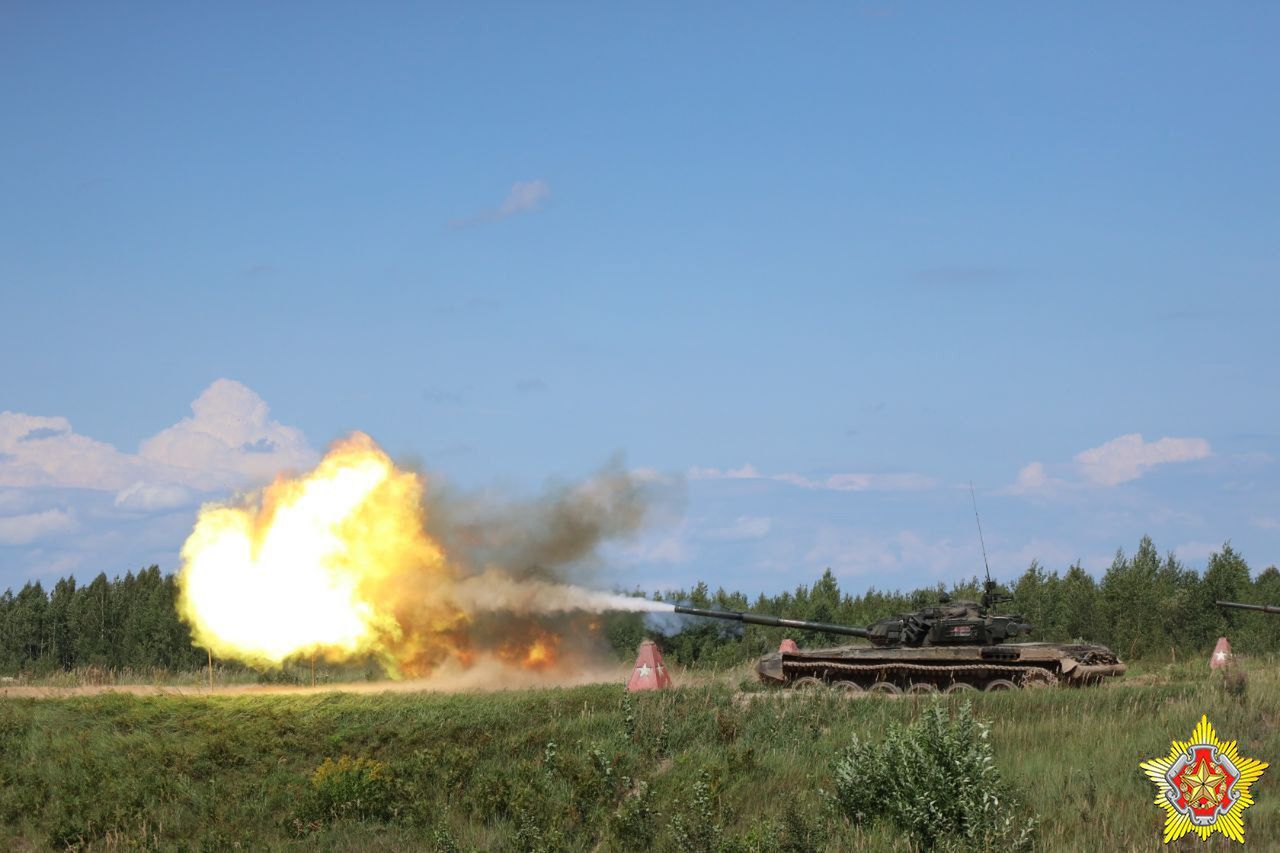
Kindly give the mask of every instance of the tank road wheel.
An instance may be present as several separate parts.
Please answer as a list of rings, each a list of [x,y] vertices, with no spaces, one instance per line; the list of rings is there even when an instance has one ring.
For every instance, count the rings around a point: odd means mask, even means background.
[[[906,693],[916,695],[937,693],[938,689],[935,684],[927,682],[915,682],[907,686]]]
[[[954,682],[947,687],[944,692],[947,694],[952,694],[973,692],[978,689],[972,684],[965,682]]]
[[[793,689],[809,691],[816,690],[825,686],[825,682],[820,678],[813,676],[806,676],[795,680],[792,684]]]
[[[864,688],[855,682],[846,680],[843,680],[832,683],[834,689],[843,694],[859,694],[865,692]]]
[[[903,693],[902,688],[892,682],[882,681],[878,681],[867,688],[867,692],[876,694],[895,695],[899,695]]]
[[[996,679],[985,685],[985,691],[990,692],[1009,691],[1019,689],[1015,683],[1006,679]]]

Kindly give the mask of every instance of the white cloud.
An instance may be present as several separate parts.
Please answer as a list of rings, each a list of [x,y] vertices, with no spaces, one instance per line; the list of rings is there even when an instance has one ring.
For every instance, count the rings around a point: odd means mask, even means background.
[[[507,195],[497,208],[482,211],[474,215],[454,220],[450,223],[451,227],[458,228],[499,221],[518,214],[533,212],[539,209],[551,196],[549,183],[544,178],[525,181],[518,181],[513,184]]]
[[[54,535],[71,531],[76,527],[76,518],[74,512],[63,509],[50,509],[45,511],[14,516],[0,517],[0,545],[24,545]]]
[[[724,541],[744,541],[761,539],[768,535],[772,527],[772,519],[768,517],[752,516],[743,515],[736,518],[732,524],[709,530],[704,534],[705,538]]]
[[[121,453],[112,446],[75,433],[67,419],[62,417],[44,417],[7,411],[0,413],[0,485],[19,487],[59,486],[72,488],[111,489],[121,488],[139,475],[141,466],[138,460]]]
[[[1211,455],[1210,443],[1202,438],[1179,438],[1165,437],[1150,443],[1145,442],[1140,434],[1132,433],[1113,439],[1097,447],[1086,450],[1076,455],[1075,462],[1080,473],[1089,481],[1100,485],[1113,486],[1139,478],[1147,470],[1158,465],[1202,459]]]
[[[1055,465],[1053,469],[1064,475],[1059,478],[1051,475],[1043,462],[1033,461],[1021,468],[1014,483],[1000,491],[1005,494],[1028,496],[1047,496],[1089,485],[1111,487],[1137,479],[1156,466],[1206,458],[1212,454],[1209,442],[1202,438],[1182,438],[1164,437],[1148,444],[1139,433],[1123,435],[1077,454],[1070,465]]]
[[[933,576],[961,573],[972,574],[970,566],[981,564],[976,546],[956,545],[946,538],[930,541],[914,531],[904,530],[888,535],[835,527],[823,527],[818,530],[814,543],[805,555],[805,562],[829,567],[839,576],[857,576],[882,589],[897,589],[919,582],[919,569]],[[904,578],[909,572],[914,577],[910,582]]]
[[[316,456],[300,430],[270,420],[268,406],[255,392],[238,382],[221,378],[209,386],[192,404],[193,415],[142,443],[139,454],[141,458],[166,467],[177,475],[174,481],[201,490],[230,488],[269,480],[282,470],[308,467],[316,461]]]
[[[831,475],[822,479],[814,480],[791,474],[778,475],[773,478],[806,488],[836,491],[914,491],[931,489],[937,484],[934,479],[923,475],[910,473],[887,474],[843,473]]]
[[[118,492],[117,504],[172,503],[177,499],[176,487],[207,491],[232,489],[266,482],[282,469],[309,467],[318,458],[300,431],[270,420],[268,407],[256,393],[236,381],[221,379],[214,382],[192,404],[193,415],[143,441],[137,454],[124,453],[111,445],[76,433],[67,418],[36,416],[12,412],[0,412],[0,485],[20,488],[53,487]]]
[[[530,181],[517,181],[512,187],[506,198],[497,211],[498,218],[504,218],[518,213],[534,211],[545,201],[550,197],[550,188],[548,182],[542,179],[538,179]]]
[[[725,470],[715,468],[695,467],[690,469],[687,476],[693,480],[736,479],[767,480],[787,483],[804,489],[850,492],[873,491],[912,491],[932,489],[938,483],[934,479],[923,475],[911,473],[882,474],[868,473],[838,473],[819,478],[811,478],[795,473],[763,474],[749,463],[738,468]]]
[[[1211,555],[1222,550],[1223,544],[1199,541],[1191,541],[1177,545],[1171,550],[1181,562],[1206,563]]]
[[[190,504],[193,499],[191,493],[184,487],[170,484],[158,483],[147,483],[139,481],[116,493],[113,504],[117,508],[132,511],[152,512],[177,508]]]
[[[687,563],[696,555],[690,540],[688,523],[681,522],[672,529],[659,534],[646,536],[636,542],[628,544],[619,549],[627,563],[643,564],[654,563],[675,565]]]
[[[634,467],[628,471],[630,477],[637,482],[666,486],[670,485],[679,484],[679,477],[662,473],[653,467]]]
[[[723,470],[715,468],[693,467],[688,472],[689,479],[701,480],[706,479],[758,479],[765,478],[752,465],[746,464],[736,469]]]
[[[1057,493],[1070,485],[1067,481],[1049,475],[1044,464],[1038,461],[1033,461],[1020,469],[1014,484],[1003,489],[998,493],[1027,496],[1048,496]]]
[[[1020,470],[1015,484],[1015,488],[1022,491],[1037,491],[1044,488],[1049,481],[1042,463],[1035,461],[1025,466]]]
[[[1012,581],[1016,580],[1030,565],[1033,560],[1038,562],[1047,569],[1062,572],[1081,556],[1076,549],[1064,542],[1033,537],[1030,541],[1018,548],[1007,551],[994,551],[990,553],[990,561],[993,567],[993,572],[1001,575]],[[983,567],[978,566],[980,573]]]

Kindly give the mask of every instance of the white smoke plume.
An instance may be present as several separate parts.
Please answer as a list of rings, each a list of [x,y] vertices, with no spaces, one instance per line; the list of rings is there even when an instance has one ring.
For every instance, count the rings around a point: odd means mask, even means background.
[[[488,569],[480,575],[467,578],[455,585],[450,591],[450,598],[455,605],[468,612],[503,612],[522,615],[555,615],[574,612],[596,613],[617,612],[672,612],[675,606],[667,603],[532,578],[518,579],[495,569]]]

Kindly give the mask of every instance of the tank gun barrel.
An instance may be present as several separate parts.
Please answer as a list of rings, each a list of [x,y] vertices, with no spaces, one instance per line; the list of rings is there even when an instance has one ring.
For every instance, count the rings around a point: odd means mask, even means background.
[[[676,606],[674,612],[689,615],[707,617],[772,627],[792,628],[865,638],[870,636],[868,629],[825,623],[819,623],[737,611],[720,611],[680,606]]]
[[[1243,603],[1224,601],[1214,601],[1219,606],[1223,607],[1257,611],[1275,614],[1280,614],[1280,606],[1272,605]]]

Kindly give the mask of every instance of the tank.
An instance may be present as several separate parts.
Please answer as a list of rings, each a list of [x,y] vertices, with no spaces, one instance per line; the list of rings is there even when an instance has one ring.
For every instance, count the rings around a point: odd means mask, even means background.
[[[1254,604],[1223,601],[1218,600],[1215,604],[1222,607],[1258,611],[1267,613],[1280,614],[1280,606],[1261,604]]]
[[[787,627],[859,638],[869,643],[771,653],[758,661],[755,671],[762,682],[776,686],[803,688],[826,685],[851,692],[914,693],[1009,690],[1032,686],[1086,686],[1125,673],[1126,667],[1107,646],[1083,643],[1008,642],[1033,630],[1019,615],[994,615],[991,611],[995,603],[1008,597],[995,594],[989,585],[982,602],[952,601],[944,595],[936,606],[883,619],[864,627],[819,623],[746,612],[710,610],[676,606],[677,613],[772,627]]]

